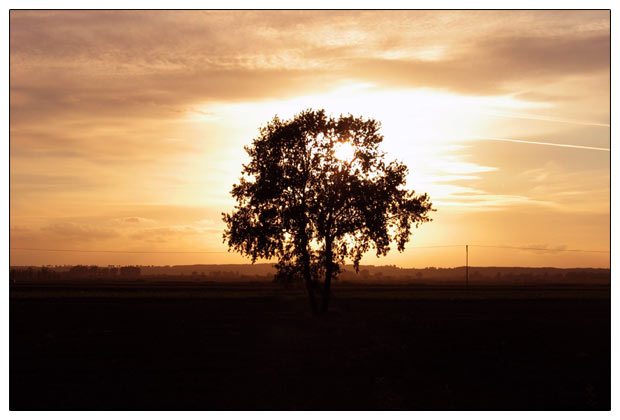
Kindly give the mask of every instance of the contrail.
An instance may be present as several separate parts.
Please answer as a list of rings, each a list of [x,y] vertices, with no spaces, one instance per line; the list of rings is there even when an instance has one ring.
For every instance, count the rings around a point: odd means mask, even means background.
[[[586,146],[567,144],[563,144],[544,142],[514,139],[502,138],[493,137],[477,136],[473,136],[472,138],[485,140],[498,141],[510,142],[519,143],[532,144],[552,146],[560,147],[581,149],[594,150],[605,151],[609,152],[611,150],[608,148],[602,148],[598,147]]]

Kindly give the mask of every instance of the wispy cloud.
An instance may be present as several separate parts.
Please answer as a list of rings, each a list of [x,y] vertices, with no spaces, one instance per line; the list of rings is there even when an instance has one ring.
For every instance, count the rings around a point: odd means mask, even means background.
[[[119,235],[117,231],[110,229],[89,225],[70,223],[57,223],[42,227],[41,230],[45,233],[61,239],[82,242],[87,242],[118,237]]]
[[[575,120],[559,118],[550,116],[531,114],[518,113],[514,112],[496,111],[491,111],[487,110],[483,113],[490,115],[512,118],[519,119],[525,119],[545,121],[553,122],[570,124],[591,126],[606,127],[610,127],[610,124],[606,123],[592,122]]]

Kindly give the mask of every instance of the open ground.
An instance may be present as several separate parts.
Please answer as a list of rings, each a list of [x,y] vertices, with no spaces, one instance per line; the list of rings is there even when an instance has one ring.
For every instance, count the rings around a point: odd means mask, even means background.
[[[55,287],[12,286],[10,306],[10,409],[15,410],[61,409],[178,409],[182,410],[307,409],[362,410],[375,409],[440,410],[499,409],[610,410],[610,299],[608,286],[500,287],[335,287],[333,309],[323,317],[312,317],[302,291],[283,291],[271,285],[214,285],[206,286],[114,287]]]

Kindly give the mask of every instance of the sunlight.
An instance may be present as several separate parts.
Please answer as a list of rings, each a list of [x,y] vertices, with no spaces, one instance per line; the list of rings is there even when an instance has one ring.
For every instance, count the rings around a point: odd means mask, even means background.
[[[514,112],[545,107],[545,103],[535,103],[521,100],[509,95],[485,96],[465,95],[430,89],[415,89],[385,90],[368,83],[348,83],[335,90],[318,94],[299,96],[284,100],[268,100],[239,103],[225,103],[209,102],[193,106],[211,119],[207,122],[203,117],[199,123],[205,128],[227,133],[227,137],[235,144],[235,150],[239,150],[255,136],[257,128],[273,118],[276,114],[283,119],[291,118],[297,113],[306,108],[325,109],[327,113],[336,116],[343,114],[361,115],[381,121],[381,132],[384,136],[382,147],[388,160],[396,159],[405,163],[410,170],[407,180],[409,185],[421,191],[425,191],[438,200],[450,200],[452,192],[456,192],[458,180],[469,179],[495,169],[469,161],[466,143],[475,136],[489,132],[495,118],[489,113]],[[336,158],[344,162],[352,160],[354,151],[352,145],[344,143],[337,146]],[[202,167],[196,166],[196,176],[202,176]],[[234,161],[239,161],[245,157],[237,154]],[[245,116],[241,121],[239,115]]]
[[[339,160],[343,162],[348,162],[352,161],[354,157],[355,149],[349,142],[344,142],[340,143],[336,143],[334,146],[334,151],[335,157]]]

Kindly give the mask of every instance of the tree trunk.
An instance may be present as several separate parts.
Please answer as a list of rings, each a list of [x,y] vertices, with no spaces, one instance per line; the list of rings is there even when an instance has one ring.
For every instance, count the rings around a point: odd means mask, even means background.
[[[325,313],[328,309],[330,296],[331,280],[333,272],[333,265],[332,258],[333,260],[332,249],[332,242],[330,238],[326,239],[325,258],[325,277],[324,286],[321,303],[321,313]]]
[[[301,249],[303,270],[303,274],[306,288],[308,295],[311,308],[312,312],[314,315],[318,314],[318,307],[316,299],[314,293],[314,288],[312,283],[310,265],[310,257],[308,251],[308,242],[306,234],[304,229],[301,234]]]

